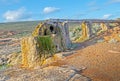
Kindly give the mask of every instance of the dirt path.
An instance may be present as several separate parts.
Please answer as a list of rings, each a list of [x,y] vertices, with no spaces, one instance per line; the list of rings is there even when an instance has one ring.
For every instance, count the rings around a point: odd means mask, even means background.
[[[71,65],[77,68],[86,67],[87,69],[83,71],[83,75],[90,77],[93,81],[120,81],[120,43],[113,44],[107,43],[97,43],[97,44],[90,46],[87,47],[83,49],[76,51],[78,52],[74,54],[66,57],[67,64],[70,65]]]

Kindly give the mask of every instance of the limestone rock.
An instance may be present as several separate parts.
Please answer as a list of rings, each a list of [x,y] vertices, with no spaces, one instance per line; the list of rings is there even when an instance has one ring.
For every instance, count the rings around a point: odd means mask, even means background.
[[[81,75],[77,74],[76,74],[68,81],[92,81],[90,79]]]
[[[115,43],[119,42],[115,39],[113,38],[109,40],[108,43]]]
[[[40,61],[39,56],[39,49],[37,47],[37,39],[36,41],[35,37],[31,37],[33,36],[29,37],[26,37],[21,40],[21,44],[22,58],[22,63],[23,67],[32,67],[36,65],[39,65],[39,59]]]
[[[3,65],[3,61],[0,57],[0,65]]]
[[[7,64],[12,65],[16,65],[21,64],[22,59],[21,54],[17,53],[13,53],[7,56],[8,60],[7,59]]]
[[[3,80],[8,81],[88,81],[90,80],[86,77],[79,74],[75,74],[77,73],[73,70],[69,68],[64,68],[56,66],[48,66],[50,67],[46,67],[42,69],[40,68],[32,70],[27,70],[16,68],[12,68],[2,72],[0,72],[0,79],[1,77],[3,81],[5,81]],[[8,79],[6,80],[4,79]]]

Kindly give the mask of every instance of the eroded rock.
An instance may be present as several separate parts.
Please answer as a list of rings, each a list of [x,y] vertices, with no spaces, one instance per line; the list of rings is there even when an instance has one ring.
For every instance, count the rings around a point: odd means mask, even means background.
[[[8,81],[90,81],[90,79],[86,77],[79,74],[76,74],[76,71],[72,69],[68,68],[66,68],[55,66],[48,66],[50,67],[46,67],[42,69],[41,68],[32,70],[27,70],[16,68],[9,69],[3,72],[0,72],[0,76],[1,74],[0,79],[1,77],[3,81],[5,81],[3,80]],[[8,80],[4,80],[6,79]],[[4,75],[4,78],[3,77]]]

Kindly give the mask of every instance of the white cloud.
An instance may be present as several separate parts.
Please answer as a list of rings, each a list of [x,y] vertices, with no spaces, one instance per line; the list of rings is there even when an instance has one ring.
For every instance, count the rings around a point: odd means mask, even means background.
[[[5,4],[10,5],[8,4],[18,3],[20,1],[18,0],[0,0],[0,4]]]
[[[43,13],[46,14],[52,13],[60,10],[60,8],[52,7],[46,7],[43,9]]]
[[[99,7],[92,7],[91,6],[90,11],[98,11],[102,9]]]
[[[96,5],[96,1],[92,1],[88,3],[88,6],[95,6]]]
[[[103,17],[103,19],[108,19],[113,15],[111,14],[105,14]]]
[[[10,2],[8,1],[13,2],[18,2],[20,0],[0,0],[0,2]]]
[[[110,0],[108,3],[110,4],[115,3],[120,3],[120,0]]]
[[[21,8],[17,10],[9,10],[3,14],[3,19],[4,17],[5,21],[16,21],[24,19],[29,17],[29,15],[26,15],[25,12],[26,11],[25,8],[21,7],[23,8]]]

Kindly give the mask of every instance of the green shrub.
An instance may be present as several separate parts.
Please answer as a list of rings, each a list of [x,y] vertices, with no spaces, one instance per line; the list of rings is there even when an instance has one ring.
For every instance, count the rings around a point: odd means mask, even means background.
[[[53,56],[56,50],[56,49],[51,37],[49,36],[38,36],[37,38],[38,46],[37,44],[40,56],[41,59],[43,57],[45,59],[51,56]]]

